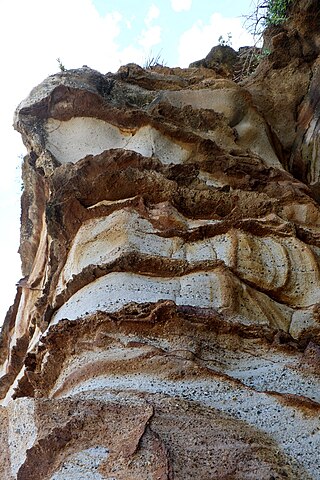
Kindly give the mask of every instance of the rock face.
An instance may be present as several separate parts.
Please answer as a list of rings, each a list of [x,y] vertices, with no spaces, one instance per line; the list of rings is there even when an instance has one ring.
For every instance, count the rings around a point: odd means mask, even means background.
[[[245,85],[252,95],[255,104],[263,114],[272,129],[274,137],[278,138],[280,142],[284,164],[291,173],[310,187],[314,197],[320,200],[320,173],[318,157],[319,147],[318,133],[319,129],[319,58],[320,37],[319,20],[319,3],[315,0],[292,1],[289,20],[281,26],[271,28],[266,32],[265,43],[268,54],[257,70],[256,74],[246,79]]]
[[[207,68],[172,69],[161,67],[145,70],[131,63],[114,74],[103,75],[88,68],[63,72],[45,79],[17,109],[15,123],[28,149],[23,172],[21,251],[24,278],[19,282],[17,296],[2,328],[0,362],[1,429],[0,477],[7,480],[114,479],[119,480],[246,479],[319,479],[320,463],[319,385],[320,361],[320,208],[308,186],[288,172],[283,151],[300,152],[302,131],[311,128],[296,117],[298,134],[287,145],[270,120],[257,96],[257,85],[269,81],[271,74],[258,73],[248,86],[249,91]],[[316,132],[316,108],[312,112]],[[315,88],[310,80],[305,91]]]

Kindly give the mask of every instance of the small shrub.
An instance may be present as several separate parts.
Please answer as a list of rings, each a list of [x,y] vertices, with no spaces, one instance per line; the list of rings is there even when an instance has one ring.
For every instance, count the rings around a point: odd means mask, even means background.
[[[149,69],[156,66],[166,66],[166,65],[163,58],[161,56],[161,51],[156,55],[154,55],[151,51],[150,53],[144,62],[143,66],[145,69]]]
[[[256,46],[261,41],[263,33],[266,27],[280,25],[287,19],[288,9],[293,0],[256,0],[255,7],[251,14],[245,16],[245,24],[248,31],[253,34],[256,40],[255,42]]]
[[[269,0],[267,3],[267,11],[265,21],[266,26],[276,25],[280,25],[286,20],[287,16],[287,11],[290,4],[293,0]]]
[[[62,62],[60,58],[59,57],[55,60],[57,60],[59,68],[61,72],[65,72],[66,70],[66,69]]]
[[[221,35],[219,36],[218,41],[221,47],[222,46],[229,46],[229,48],[232,44],[232,36],[231,32],[228,32],[227,34],[227,38],[225,38]]]

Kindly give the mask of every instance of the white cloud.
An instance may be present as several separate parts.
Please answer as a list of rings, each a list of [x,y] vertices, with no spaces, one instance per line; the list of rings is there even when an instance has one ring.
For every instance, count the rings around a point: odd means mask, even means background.
[[[232,31],[231,46],[236,50],[242,46],[253,45],[254,43],[253,37],[245,30],[242,24],[244,22],[239,18],[227,18],[218,13],[215,13],[211,16],[208,24],[198,21],[192,25],[192,27],[181,35],[178,48],[179,56],[178,62],[179,66],[185,67],[194,61],[205,57],[212,47],[219,43],[218,39],[221,35],[224,39],[228,39],[228,33]]]
[[[171,6],[173,10],[177,12],[186,11],[190,10],[190,9],[192,5],[192,0],[171,0]]]
[[[143,49],[139,49],[131,45],[121,51],[120,57],[119,57],[121,66],[129,63],[134,62],[140,65],[143,65],[145,61],[147,56],[147,52]]]
[[[158,18],[160,14],[160,10],[159,9],[155,4],[151,5],[147,13],[145,20],[144,20],[146,25],[149,26],[150,26],[153,21],[154,20]]]
[[[150,51],[154,45],[160,44],[161,40],[161,27],[158,25],[153,25],[153,21],[157,19],[160,15],[160,11],[158,7],[154,4],[150,6],[150,7],[144,20],[144,24],[148,27],[142,31],[140,36],[138,39],[138,44],[142,46],[146,52]]]
[[[4,54],[6,59],[15,70],[19,60],[19,70],[23,71],[28,80],[36,77],[42,70],[48,74],[56,69],[55,58],[60,57],[68,68],[77,67],[90,62],[95,68],[104,67],[105,63],[111,63],[111,53],[117,53],[116,37],[120,34],[119,23],[122,16],[117,12],[108,14],[104,17],[100,17],[90,0],[27,0],[3,0],[0,4],[1,18],[3,22],[0,33],[0,39],[10,46]]]
[[[148,28],[148,29],[143,31],[138,41],[138,43],[142,46],[143,46],[146,51],[150,50],[153,46],[159,44],[161,41],[161,27],[159,26],[153,26]]]

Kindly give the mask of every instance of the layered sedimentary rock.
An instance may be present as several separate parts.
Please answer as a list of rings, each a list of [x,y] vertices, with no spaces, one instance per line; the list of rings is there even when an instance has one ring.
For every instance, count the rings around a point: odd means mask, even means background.
[[[309,188],[285,169],[284,146],[261,114],[247,90],[207,68],[173,69],[158,67],[147,70],[129,64],[114,74],[103,75],[88,68],[59,73],[42,82],[17,109],[15,123],[29,151],[23,166],[21,253],[24,278],[19,282],[17,296],[2,329],[0,359],[1,429],[0,477],[6,479],[212,479],[318,479],[320,468],[319,379],[320,287],[320,209]]]

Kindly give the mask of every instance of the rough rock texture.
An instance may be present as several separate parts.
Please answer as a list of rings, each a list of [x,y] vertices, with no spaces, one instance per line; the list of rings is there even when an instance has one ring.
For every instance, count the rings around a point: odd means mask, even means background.
[[[317,200],[320,200],[320,172],[317,154],[319,150],[318,141],[319,96],[318,89],[319,81],[320,15],[319,2],[315,0],[302,0],[291,3],[289,20],[283,25],[271,28],[265,34],[265,50],[270,53],[260,65],[255,75],[245,81],[246,88],[251,92],[255,104],[271,126],[274,136],[279,139],[282,151],[283,161],[289,170],[297,178],[308,184]]]
[[[245,78],[255,71],[259,63],[259,59],[263,52],[262,48],[256,47],[241,47],[237,52],[231,47],[225,44],[219,45],[212,48],[205,58],[192,62],[188,67],[203,68],[214,70],[217,75],[227,78],[231,78],[237,82]]]
[[[238,54],[234,49],[227,45],[219,45],[212,48],[205,58],[191,63],[189,67],[194,67],[198,68],[201,67],[210,68],[218,72],[223,75],[232,77],[234,73],[236,65],[239,61]]]
[[[317,108],[307,109],[317,95],[315,77],[306,79],[300,98],[294,91],[281,97],[283,117],[273,109],[279,92],[274,90],[274,78],[281,73],[289,90],[297,79],[290,76],[292,64],[278,68],[266,60],[246,89],[208,68],[173,69],[156,67],[147,71],[131,63],[114,74],[103,75],[86,67],[50,76],[18,106],[15,121],[29,152],[23,165],[21,252],[24,278],[19,282],[17,296],[2,328],[0,348],[0,421],[0,477],[6,480],[114,479],[119,480],[161,479],[307,480],[320,478],[320,391],[320,208],[310,187],[287,171],[289,154],[305,163],[304,148],[311,148],[313,165],[317,165]],[[266,109],[264,95],[270,95],[270,106]],[[298,101],[302,104],[300,116],[295,115]]]

